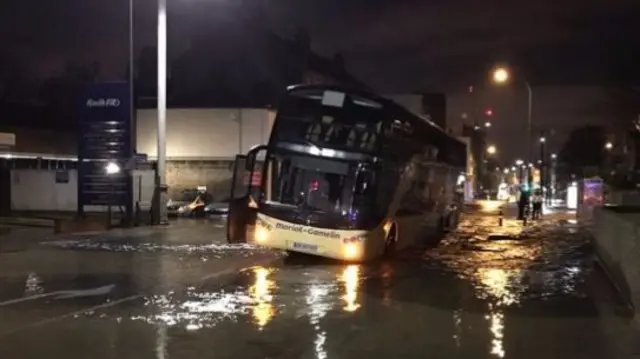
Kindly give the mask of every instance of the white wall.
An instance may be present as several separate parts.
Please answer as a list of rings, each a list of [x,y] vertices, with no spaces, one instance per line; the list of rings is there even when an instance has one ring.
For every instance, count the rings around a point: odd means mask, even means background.
[[[172,159],[227,159],[234,158],[237,153],[245,153],[253,146],[267,143],[273,122],[272,110],[264,109],[168,109],[167,114],[167,158]],[[157,157],[157,110],[139,110],[137,124],[137,152],[146,154],[150,157]]]
[[[18,211],[77,211],[77,170],[68,170],[69,178],[68,183],[56,183],[56,170],[20,169],[11,171],[11,209]],[[152,170],[139,171],[134,171],[133,203],[138,200],[139,178],[142,178],[141,208],[144,210],[150,208],[154,185],[154,174]],[[106,206],[86,206],[84,210],[88,212],[101,211],[106,211]]]
[[[69,171],[69,183],[55,183],[56,171],[29,169],[11,170],[11,209],[21,211],[75,211],[77,208],[77,171]]]

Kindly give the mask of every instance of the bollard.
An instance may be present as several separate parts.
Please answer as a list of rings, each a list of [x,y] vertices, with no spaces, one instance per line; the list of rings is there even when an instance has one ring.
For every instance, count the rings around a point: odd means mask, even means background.
[[[502,208],[500,208],[499,215],[499,226],[503,226],[503,212]]]

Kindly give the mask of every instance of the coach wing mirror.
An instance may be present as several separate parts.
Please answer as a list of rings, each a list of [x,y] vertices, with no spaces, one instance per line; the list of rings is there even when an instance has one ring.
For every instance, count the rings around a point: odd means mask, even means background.
[[[267,146],[265,145],[255,145],[257,146],[252,147],[247,154],[247,160],[245,164],[245,169],[249,171],[253,170],[256,159],[257,159],[260,152],[264,150],[266,154]]]
[[[261,191],[263,168],[266,163],[265,159],[266,159],[267,146],[263,145],[254,146],[248,153],[245,169],[246,176],[248,177],[248,185],[247,187],[249,198],[254,200],[254,201],[261,197]],[[249,201],[250,205],[253,201]]]

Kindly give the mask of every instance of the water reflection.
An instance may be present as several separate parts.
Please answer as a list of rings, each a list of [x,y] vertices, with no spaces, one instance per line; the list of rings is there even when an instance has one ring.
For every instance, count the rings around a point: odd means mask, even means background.
[[[25,285],[24,296],[30,296],[43,293],[44,291],[42,285],[42,281],[38,275],[34,272],[30,272],[26,280]]]
[[[272,303],[273,299],[271,292],[275,286],[275,282],[269,279],[269,276],[273,271],[262,267],[257,267],[253,269],[255,277],[255,283],[249,288],[249,292],[252,298],[255,303],[252,312],[253,312],[253,316],[259,328],[263,328],[275,315],[275,308]]]
[[[345,294],[342,298],[346,304],[344,310],[348,312],[354,312],[361,306],[358,302],[358,293],[359,281],[360,265],[350,265],[346,267],[341,276],[340,279],[344,284],[345,288]]]
[[[489,295],[492,302],[489,305],[489,313],[487,317],[489,321],[489,328],[491,335],[491,343],[490,354],[502,358],[506,355],[504,347],[504,313],[502,309],[504,307],[519,303],[520,299],[520,293],[515,288],[521,288],[522,284],[520,283],[521,271],[516,269],[509,270],[498,268],[480,268],[478,271],[479,280],[483,284],[485,292]]]
[[[491,313],[489,318],[490,322],[489,328],[492,336],[490,353],[502,359],[505,356],[504,343],[503,344],[504,336],[504,313],[498,310],[494,311],[492,307],[490,306]]]
[[[165,324],[161,323],[156,326],[156,355],[157,359],[163,359],[167,358],[167,328]]]
[[[453,336],[456,347],[456,348],[460,348],[461,347],[462,325],[462,310],[458,309],[454,310],[453,314],[454,328],[454,336]]]
[[[390,306],[392,302],[391,294],[391,290],[392,282],[394,271],[394,267],[388,263],[384,263],[381,267],[382,289],[383,290],[382,297],[382,303],[386,306]]]
[[[319,359],[327,359],[327,353],[325,349],[326,337],[326,331],[322,331],[320,325],[320,320],[328,313],[332,306],[327,302],[327,297],[330,291],[330,286],[317,283],[312,283],[306,297],[306,302],[310,310],[310,323],[313,327],[316,334],[314,341],[315,356]]]
[[[270,277],[274,271],[263,267],[256,267],[252,269],[254,281],[249,288],[238,287],[228,292],[224,290],[208,292],[196,287],[188,287],[185,292],[177,293],[173,291],[145,298],[145,306],[151,310],[143,315],[132,315],[132,320],[140,320],[153,324],[169,326],[182,325],[187,331],[195,331],[205,328],[210,328],[225,320],[238,320],[239,316],[250,315],[257,326],[261,329],[271,321],[276,313],[272,292],[276,286],[274,281]]]
[[[519,302],[519,292],[515,288],[516,286],[512,282],[517,280],[520,275],[521,270],[509,270],[498,268],[479,268],[477,273],[480,281],[483,286],[483,291],[491,297],[486,299],[494,300],[499,305],[503,305],[508,306]]]

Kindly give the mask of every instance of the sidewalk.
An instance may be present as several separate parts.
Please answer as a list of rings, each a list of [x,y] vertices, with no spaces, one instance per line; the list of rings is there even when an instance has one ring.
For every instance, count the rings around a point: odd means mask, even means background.
[[[43,240],[53,240],[57,241],[74,240],[82,239],[87,240],[112,241],[121,242],[149,242],[169,244],[186,244],[221,243],[226,242],[226,229],[225,224],[219,221],[195,220],[171,221],[168,225],[162,226],[146,226],[127,228],[116,228],[106,231],[60,234],[51,236]]]
[[[14,226],[0,224],[0,247],[7,251],[25,250],[43,245],[67,249],[121,251],[141,251],[145,252],[179,248],[184,249],[211,246],[221,249],[227,246],[225,224],[221,221],[205,221],[179,220],[170,222],[168,226],[151,226],[127,228],[118,228],[107,231],[61,234],[54,234],[51,228]]]

